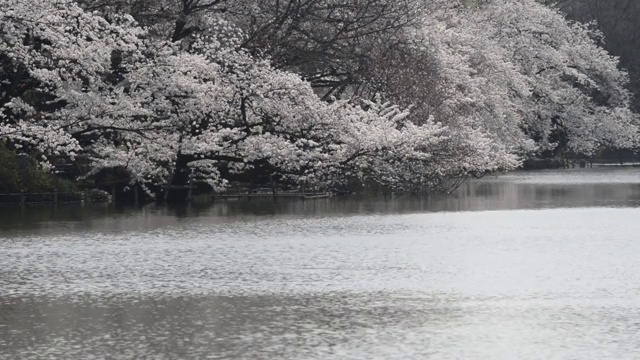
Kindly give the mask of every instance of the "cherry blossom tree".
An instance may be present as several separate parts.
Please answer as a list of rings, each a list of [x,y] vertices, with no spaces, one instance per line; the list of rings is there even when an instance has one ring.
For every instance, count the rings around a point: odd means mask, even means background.
[[[24,146],[40,152],[44,157],[65,154],[72,157],[81,152],[92,160],[92,173],[115,168],[126,169],[132,184],[140,184],[152,192],[152,187],[167,184],[184,184],[188,176],[194,176],[220,190],[234,177],[264,175],[292,183],[318,187],[335,186],[349,179],[382,183],[392,187],[419,190],[432,189],[451,177],[457,178],[517,166],[517,159],[505,152],[497,159],[492,147],[482,133],[455,144],[450,129],[430,119],[417,126],[407,119],[409,112],[382,102],[347,100],[322,101],[307,82],[298,75],[274,68],[269,61],[256,58],[233,44],[204,31],[177,42],[162,41],[150,35],[126,16],[102,17],[85,11],[68,1],[41,1],[34,4],[5,0],[7,25],[3,35],[2,52],[7,73],[21,71],[21,76],[7,77],[1,136],[17,147]]]
[[[0,0],[2,8],[0,27],[0,139],[9,146],[39,157],[44,167],[53,156],[82,157],[90,162],[87,177],[118,169],[128,175],[127,181],[154,194],[173,187],[184,187],[194,180],[208,183],[216,192],[225,189],[231,181],[260,181],[327,189],[355,182],[381,184],[391,188],[417,192],[449,190],[468,177],[518,167],[522,158],[535,151],[565,149],[588,155],[601,146],[630,147],[637,144],[636,116],[629,111],[629,93],[625,88],[626,74],[617,68],[617,61],[594,44],[592,32],[533,1],[494,0],[476,4],[437,1],[411,2],[364,1],[373,7],[335,1],[290,2],[291,8],[269,8],[270,2],[242,2],[245,12],[225,14],[226,1],[168,0],[150,4],[149,10],[159,18],[142,26],[130,15],[117,12],[110,1],[87,2],[81,7],[69,0]],[[288,57],[287,49],[297,49],[299,63]],[[405,16],[417,9],[423,10],[409,22]],[[259,13],[263,18],[246,22]]]
[[[596,44],[601,35],[590,30],[584,25],[568,21],[559,11],[544,6],[533,0],[514,1],[493,0],[470,6],[458,6],[453,21],[447,21],[448,26],[478,34],[496,46],[483,48],[490,49],[500,48],[501,52],[492,52],[513,65],[521,76],[507,75],[512,79],[517,79],[518,86],[508,85],[507,89],[520,89],[506,93],[505,100],[514,103],[524,117],[523,131],[536,142],[541,150],[561,151],[568,150],[579,154],[592,155],[599,147],[630,148],[637,146],[638,134],[637,116],[630,111],[631,95],[627,89],[628,75],[618,67],[618,59],[610,55]],[[493,79],[498,78],[506,72],[494,72]]]
[[[0,69],[2,78],[0,82],[0,137],[11,141],[16,148],[26,147],[38,152],[45,158],[51,155],[65,154],[73,157],[81,148],[81,139],[77,135],[90,132],[94,129],[119,128],[117,113],[128,106],[135,107],[122,98],[123,92],[115,86],[111,77],[114,53],[130,53],[134,57],[142,30],[131,25],[133,20],[126,16],[115,16],[112,22],[86,13],[70,1],[37,1],[29,2],[2,0],[0,5],[3,10],[0,14]]]

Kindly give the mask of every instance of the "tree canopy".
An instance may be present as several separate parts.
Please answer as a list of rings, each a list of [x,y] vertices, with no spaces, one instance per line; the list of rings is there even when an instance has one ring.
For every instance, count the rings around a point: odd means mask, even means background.
[[[568,150],[589,156],[601,147],[634,148],[638,139],[637,117],[631,110],[627,74],[618,67],[618,60],[597,45],[602,35],[533,0],[448,1],[436,0],[245,0],[234,2],[219,0],[33,0],[0,0],[0,138],[9,146],[37,157],[45,168],[54,157],[84,158],[90,162],[88,176],[110,168],[127,171],[128,181],[152,191],[155,186],[184,183],[190,175],[221,191],[233,180],[266,177],[290,184],[326,188],[353,182],[374,183],[409,191],[445,190],[465,178],[518,167],[523,158],[535,153]]]

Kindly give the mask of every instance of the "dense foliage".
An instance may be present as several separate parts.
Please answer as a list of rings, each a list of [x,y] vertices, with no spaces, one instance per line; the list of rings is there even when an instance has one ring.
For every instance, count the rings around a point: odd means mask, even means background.
[[[466,177],[517,167],[523,157],[541,151],[571,151],[588,155],[603,146],[631,148],[637,144],[637,118],[630,110],[626,74],[617,68],[618,62],[595,44],[599,35],[576,23],[567,22],[561,14],[532,0],[515,1],[495,0],[480,3],[418,0],[245,0],[231,3],[221,0],[165,0],[161,1],[69,0],[0,0],[0,137],[13,149],[37,155],[44,168],[56,157],[81,158],[90,164],[87,176],[109,170],[125,171],[129,182],[153,191],[163,184],[181,185],[193,177],[221,191],[232,181],[266,180],[318,188],[338,187],[351,182],[374,183],[409,191],[445,190]]]
[[[15,194],[23,192],[31,193],[50,192],[58,191],[56,192],[66,193],[77,192],[77,186],[72,182],[54,175],[42,169],[33,158],[25,155],[19,155],[14,151],[6,149],[0,142],[0,194],[4,193]]]
[[[640,23],[638,19],[640,15],[640,2],[633,0],[545,0],[546,4],[555,6],[567,14],[569,18],[588,24],[591,28],[596,29],[605,36],[599,43],[612,54],[620,57],[620,65],[628,71],[630,79],[630,88],[633,93],[633,107],[636,111],[640,110]]]

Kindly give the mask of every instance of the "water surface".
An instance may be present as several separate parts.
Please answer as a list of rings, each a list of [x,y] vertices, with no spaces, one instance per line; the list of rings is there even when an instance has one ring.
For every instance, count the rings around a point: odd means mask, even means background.
[[[33,358],[85,359],[90,358],[341,359],[471,358],[475,359],[640,358],[640,169],[593,169],[564,171],[522,172],[472,181],[452,195],[417,198],[405,196],[297,201],[225,201],[210,206],[122,208],[114,206],[0,209],[0,359]]]

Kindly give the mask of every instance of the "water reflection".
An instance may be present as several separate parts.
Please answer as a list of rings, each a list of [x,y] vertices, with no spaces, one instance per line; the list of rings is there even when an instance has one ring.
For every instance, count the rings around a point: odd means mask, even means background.
[[[222,296],[202,297],[186,297],[132,300],[147,305],[143,307],[134,307],[128,302],[109,299],[98,302],[72,302],[62,301],[42,303],[28,301],[15,307],[6,321],[18,325],[15,330],[33,333],[31,337],[8,336],[0,340],[8,349],[30,349],[16,354],[27,357],[38,354],[64,358],[109,357],[115,354],[144,354],[148,357],[181,358],[204,358],[215,352],[215,358],[271,358],[332,357],[345,354],[367,344],[357,344],[359,337],[378,338],[389,346],[398,338],[391,330],[429,325],[434,330],[464,322],[465,310],[443,298],[427,298],[395,304],[393,298],[383,294],[369,294],[357,297],[347,294],[334,293],[322,295],[226,297]]]
[[[208,217],[212,221],[244,221],[272,217],[310,217],[347,216],[373,214],[394,214],[428,212],[449,212],[579,207],[640,207],[640,168],[619,168],[615,169],[562,170],[530,172],[517,172],[501,176],[487,177],[465,183],[454,194],[425,196],[400,195],[360,198],[356,197],[317,199],[304,201],[296,199],[260,200],[221,200],[205,205],[160,206],[153,204],[142,207],[103,205],[80,205],[37,206],[22,208],[0,208],[0,236],[21,230],[31,233],[40,230],[47,233],[73,231],[124,231],[142,228],[154,228],[179,224],[183,222],[200,222],[195,218]]]
[[[14,333],[0,337],[0,344],[12,358],[147,358],[312,359],[342,358],[355,359],[456,358],[491,359],[502,358],[534,359],[542,358],[633,358],[638,352],[636,335],[640,328],[635,320],[640,313],[635,305],[600,302],[582,304],[541,301],[530,302],[513,300],[490,299],[480,300],[445,295],[413,298],[380,294],[323,294],[323,295],[224,297],[219,296],[151,299],[86,301],[26,302],[14,309],[10,316],[1,319],[13,325]],[[17,336],[27,333],[31,336]]]
[[[638,358],[640,274],[639,170],[622,169],[611,172],[591,171],[520,173],[480,179],[462,186],[454,195],[418,198],[405,196],[358,199],[322,199],[310,201],[226,201],[207,206],[163,207],[68,206],[0,210],[0,359],[33,358],[132,358],[309,359],[504,358]]]

